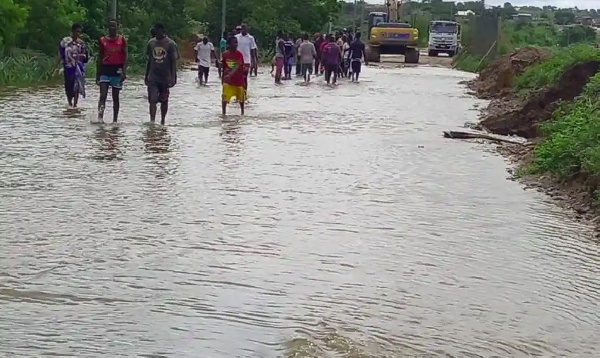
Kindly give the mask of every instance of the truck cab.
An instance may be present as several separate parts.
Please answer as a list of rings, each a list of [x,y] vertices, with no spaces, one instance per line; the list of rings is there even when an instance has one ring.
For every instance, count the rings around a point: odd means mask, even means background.
[[[445,53],[452,57],[458,53],[460,48],[460,43],[461,27],[459,23],[451,21],[431,21],[429,28],[428,51],[429,57],[436,57],[440,53]]]

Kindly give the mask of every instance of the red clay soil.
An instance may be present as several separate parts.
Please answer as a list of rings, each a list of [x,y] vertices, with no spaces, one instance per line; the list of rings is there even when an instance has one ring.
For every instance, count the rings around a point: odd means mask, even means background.
[[[524,72],[526,68],[534,64],[541,62],[551,55],[551,50],[533,47],[524,47],[510,54],[501,57],[481,72],[478,78],[469,83],[469,87],[476,92],[478,97],[486,99],[493,98],[497,98],[506,95],[514,85],[516,77],[520,74]]]
[[[482,127],[495,134],[508,135],[516,135],[526,138],[533,138],[539,136],[539,124],[550,119],[557,104],[562,101],[570,101],[580,94],[590,78],[596,74],[600,68],[600,62],[593,61],[576,65],[564,73],[557,84],[542,89],[534,93],[524,100],[514,94],[509,94],[493,100],[490,104],[481,124]]]

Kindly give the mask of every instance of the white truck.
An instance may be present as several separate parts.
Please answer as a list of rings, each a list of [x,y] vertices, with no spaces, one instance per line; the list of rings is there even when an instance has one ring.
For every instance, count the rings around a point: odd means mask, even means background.
[[[461,27],[459,23],[451,21],[431,21],[429,26],[428,55],[431,57],[435,57],[441,53],[445,53],[452,57],[458,53],[460,48],[460,33]]]

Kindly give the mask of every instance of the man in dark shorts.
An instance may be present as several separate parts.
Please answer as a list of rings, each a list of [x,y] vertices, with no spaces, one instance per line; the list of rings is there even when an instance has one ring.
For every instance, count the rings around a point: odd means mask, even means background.
[[[206,84],[208,82],[208,78],[210,70],[211,59],[213,58],[216,60],[217,56],[213,44],[209,41],[208,37],[204,36],[202,41],[198,42],[194,49],[195,53],[196,61],[198,65],[198,80],[200,85]]]
[[[325,78],[328,85],[332,82],[334,85],[337,84],[338,72],[340,64],[341,58],[341,52],[340,48],[336,43],[334,35],[330,35],[327,44],[323,45],[322,55],[322,59],[325,69]]]
[[[115,20],[110,20],[108,28],[108,36],[101,37],[98,42],[99,50],[97,65],[96,83],[100,86],[100,95],[98,105],[98,121],[103,122],[104,113],[109,87],[112,87],[113,111],[113,123],[117,122],[120,106],[120,100],[119,96],[122,85],[126,78],[127,56],[128,58],[127,44],[125,38],[118,34],[118,22]]]
[[[161,124],[164,124],[168,109],[169,89],[175,85],[177,81],[176,65],[177,55],[177,50],[172,40],[165,36],[164,26],[161,24],[155,24],[155,30],[156,36],[148,42],[147,49],[148,62],[146,70],[145,81],[148,88],[148,95],[150,118],[150,122],[155,122],[157,107],[157,103],[161,102]]]
[[[351,43],[350,48],[350,58],[352,74],[352,82],[357,82],[361,71],[361,58],[364,58],[365,65],[369,65],[366,56],[364,43],[361,42],[361,34],[359,31],[355,36],[355,40]]]

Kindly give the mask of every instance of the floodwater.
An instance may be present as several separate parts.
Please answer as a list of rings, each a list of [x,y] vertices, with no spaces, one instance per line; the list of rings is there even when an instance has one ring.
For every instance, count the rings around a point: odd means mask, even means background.
[[[148,125],[145,90],[140,82],[129,82],[123,93],[121,124],[115,127],[90,124],[98,94],[92,87],[80,113],[67,112],[60,87],[17,92],[0,98],[0,356],[155,357],[489,357],[550,356],[593,357],[600,347],[600,250],[587,229],[540,194],[523,190],[520,184],[506,180],[506,163],[481,144],[442,139],[441,132],[476,120],[475,102],[459,83],[471,76],[444,68],[422,67],[398,69],[368,68],[360,85],[342,81],[336,89],[318,83],[305,87],[290,82],[275,88],[267,72],[250,81],[251,102],[243,119],[234,105],[226,121],[220,118],[220,89],[214,72],[210,87],[198,88],[191,72],[183,73],[171,97],[171,110],[165,127]]]

